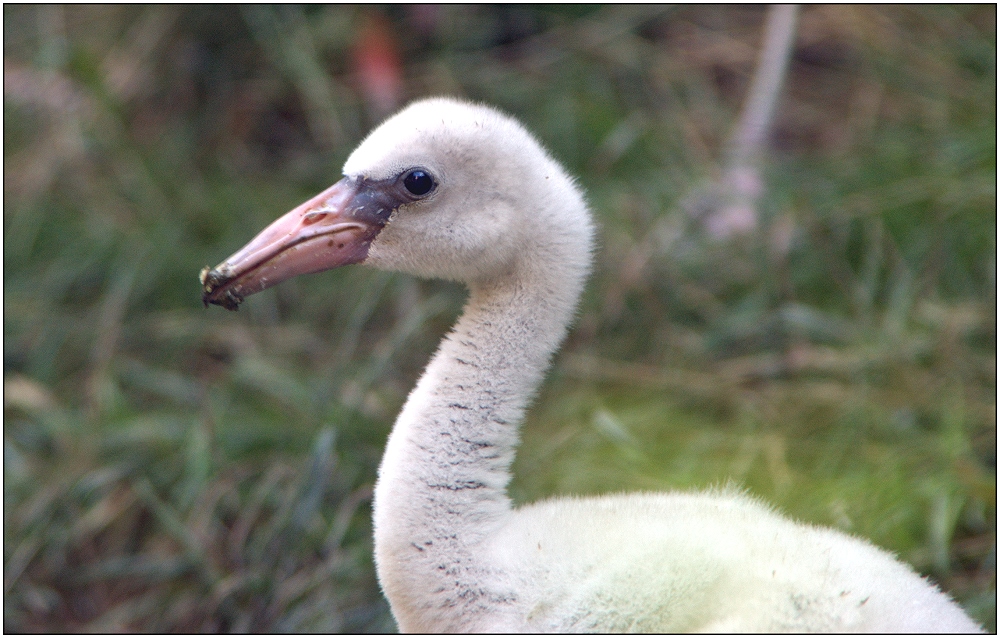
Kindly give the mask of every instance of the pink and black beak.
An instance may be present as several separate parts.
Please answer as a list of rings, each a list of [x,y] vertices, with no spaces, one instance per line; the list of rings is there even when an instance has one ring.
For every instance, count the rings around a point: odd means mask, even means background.
[[[216,267],[203,269],[200,276],[203,291],[202,298],[205,305],[216,304],[235,311],[244,298],[295,276],[323,271],[344,265],[363,262],[367,257],[371,243],[386,224],[394,210],[406,201],[392,179],[384,182],[346,178],[279,218],[233,255]]]

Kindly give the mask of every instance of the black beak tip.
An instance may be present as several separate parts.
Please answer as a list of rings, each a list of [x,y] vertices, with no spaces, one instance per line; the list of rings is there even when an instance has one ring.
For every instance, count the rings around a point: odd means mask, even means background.
[[[219,305],[230,311],[236,311],[244,298],[230,289],[225,290],[221,296],[218,293],[219,289],[231,280],[217,270],[207,266],[201,270],[199,278],[202,285],[202,297],[203,305],[207,308],[210,304]]]

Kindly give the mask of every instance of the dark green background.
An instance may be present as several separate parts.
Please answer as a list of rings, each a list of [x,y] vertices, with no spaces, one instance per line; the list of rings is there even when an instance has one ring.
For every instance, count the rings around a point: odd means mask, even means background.
[[[492,103],[522,119],[580,181],[601,225],[596,267],[574,328],[526,424],[511,491],[519,503],[555,494],[741,485],[791,516],[870,538],[936,580],[992,631],[996,625],[996,6],[807,6],[802,12],[787,85],[778,107],[756,232],[728,241],[715,241],[689,213],[719,175],[723,147],[746,93],[761,39],[765,7],[541,6],[489,7],[4,6],[4,627],[5,631],[375,631],[395,628],[373,574],[369,523],[370,488],[391,421],[440,337],[460,311],[464,292],[457,286],[353,268],[301,278],[251,298],[236,314],[200,307],[198,271],[227,257],[271,220],[338,179],[340,162],[384,114],[366,89],[358,65],[384,35],[399,60],[398,99],[446,93]]]

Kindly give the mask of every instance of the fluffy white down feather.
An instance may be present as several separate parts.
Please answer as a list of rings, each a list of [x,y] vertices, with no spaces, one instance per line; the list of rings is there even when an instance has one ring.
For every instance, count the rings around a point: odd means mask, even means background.
[[[506,493],[522,416],[571,320],[591,263],[593,225],[581,190],[520,124],[491,108],[445,98],[416,102],[375,129],[347,160],[343,173],[352,178],[385,179],[418,166],[432,173],[438,186],[430,198],[399,208],[370,247],[367,266],[463,281],[471,293],[462,317],[444,340],[402,410],[387,444],[374,499],[375,549],[379,578],[401,630],[409,632],[493,631],[684,632],[977,632],[982,630],[955,603],[907,566],[868,543],[836,531],[792,522],[747,496],[733,492],[635,494],[594,498],[562,498],[514,509]]]

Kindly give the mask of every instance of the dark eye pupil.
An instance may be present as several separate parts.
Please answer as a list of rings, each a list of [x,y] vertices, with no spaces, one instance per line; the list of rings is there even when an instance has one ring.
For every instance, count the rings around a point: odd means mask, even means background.
[[[411,195],[419,196],[427,194],[432,190],[434,183],[430,175],[424,171],[420,170],[415,170],[407,174],[403,181],[404,186]]]

